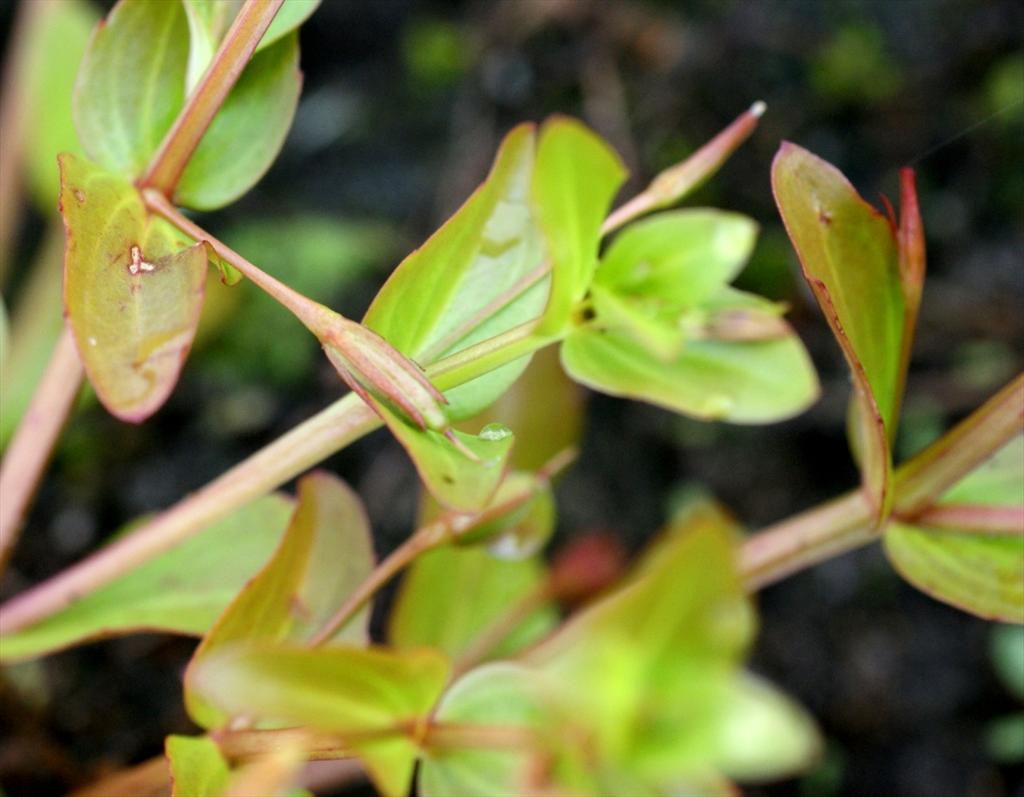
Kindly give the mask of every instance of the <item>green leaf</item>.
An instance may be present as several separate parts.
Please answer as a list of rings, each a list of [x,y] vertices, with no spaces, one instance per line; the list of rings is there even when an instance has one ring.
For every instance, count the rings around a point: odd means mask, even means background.
[[[228,785],[229,777],[229,768],[216,743],[207,737],[189,737],[172,734],[165,739],[165,753],[170,766],[172,785],[172,797],[220,797]]]
[[[545,237],[546,249],[552,268],[551,291],[538,333],[560,334],[568,323],[574,306],[582,299],[590,285],[596,266],[602,226],[612,200],[624,179],[626,171],[617,155],[596,135],[580,123],[569,118],[557,117],[544,124],[539,139],[531,195],[533,206]]]
[[[441,433],[412,426],[382,402],[371,399],[374,407],[401,445],[406,449],[427,489],[446,507],[459,511],[472,512],[482,509],[494,494],[504,476],[508,457],[514,442],[514,436],[508,428],[497,424],[484,427],[477,436],[457,431],[452,431],[462,447],[472,453],[476,460],[470,458]]]
[[[1024,623],[1024,583],[1020,580],[1024,564],[1024,537],[1004,537],[964,534],[932,528],[928,529],[899,523],[890,523],[884,538],[886,553],[897,571],[917,588],[937,599],[984,618],[1007,622]]]
[[[906,580],[933,597],[984,618],[1024,624],[1024,581],[1020,578],[1024,569],[1024,529],[1008,529],[1009,534],[987,534],[979,530],[958,530],[945,527],[914,525],[894,522],[889,525],[884,536],[885,549],[891,563]],[[947,492],[938,505],[1017,506],[1021,504],[1020,486],[1024,481],[1024,435],[1019,435],[988,461]]]
[[[283,37],[303,24],[319,7],[321,0],[285,0],[257,47],[256,53],[272,45]]]
[[[488,504],[473,516],[456,520],[453,544],[461,546],[485,545],[492,555],[500,559],[519,560],[531,557],[541,550],[554,532],[556,515],[556,507],[553,492],[547,479],[530,472],[513,471],[506,474]],[[420,525],[430,522],[439,514],[436,503],[425,501],[421,503]]]
[[[624,585],[569,620],[554,636],[529,652],[526,662],[541,669],[552,694],[557,695],[567,721],[594,745],[591,755],[609,768],[655,784],[709,774],[714,755],[707,736],[721,714],[732,679],[753,632],[753,615],[733,562],[733,536],[737,533],[731,520],[712,504],[701,504],[677,519],[667,536],[648,554]]]
[[[522,376],[496,402],[465,425],[473,428],[499,421],[515,430],[516,442],[510,456],[510,465],[519,470],[535,471],[545,465],[557,454],[578,444],[582,436],[583,420],[583,391],[564,374],[555,347],[548,347],[537,352]]]
[[[184,104],[189,55],[189,23],[181,3],[121,0],[94,35],[82,63],[76,87],[74,118],[78,134],[89,157],[110,171],[135,179],[142,174]],[[202,210],[216,209],[238,198],[264,174],[278,153],[290,126],[301,87],[296,33],[291,31],[254,55],[206,132],[185,169],[174,195],[177,203]]]
[[[728,776],[743,781],[771,780],[790,777],[810,769],[821,755],[821,738],[813,720],[803,708],[765,681],[748,673],[734,680],[728,691],[721,717],[710,734],[716,768]]]
[[[443,546],[418,557],[404,578],[390,616],[388,639],[398,648],[429,646],[441,650],[454,659],[464,655],[482,635],[494,629],[529,598],[536,595],[545,582],[545,569],[537,558],[510,561],[497,559],[479,547]],[[494,656],[507,656],[539,639],[557,624],[558,614],[548,601],[542,601],[517,622],[493,651]]]
[[[891,499],[891,442],[894,436],[900,399],[905,303],[900,280],[898,248],[892,222],[863,200],[838,169],[801,148],[784,142],[772,166],[772,182],[775,199],[806,276],[853,373],[855,392],[854,448],[859,455],[865,488],[880,520],[887,514]]]
[[[817,397],[818,385],[813,366],[800,340],[782,321],[777,322],[783,334],[756,340],[697,339],[685,343],[675,356],[664,360],[630,330],[603,327],[598,318],[597,323],[574,327],[561,346],[562,364],[572,378],[596,390],[612,395],[645,401],[696,418],[744,423],[763,423],[787,418],[802,412]],[[720,299],[720,308],[742,308],[767,313],[765,300],[728,289]]]
[[[146,0],[119,0],[102,25],[96,29],[81,64],[76,84],[73,114],[79,140],[89,158],[109,170],[131,178],[140,175],[173,122],[185,99],[185,70],[189,47],[188,25],[180,2],[150,2]]]
[[[218,46],[242,4],[243,0],[183,0],[189,31],[189,50],[186,83],[186,94],[191,93],[199,81],[212,60]]]
[[[315,472],[301,479],[298,486],[298,504],[279,547],[270,560],[243,588],[212,627],[194,654],[185,678],[185,702],[190,715],[201,727],[210,728],[222,725],[227,718],[200,698],[191,687],[191,675],[198,662],[223,646],[238,641],[308,641],[326,624],[343,602],[373,570],[374,558],[368,520],[359,498],[344,482],[324,472]],[[361,611],[333,638],[337,641],[364,646],[368,641],[369,608]]]
[[[995,762],[1005,765],[1018,765],[1024,761],[1024,712],[1017,712],[996,719],[989,723],[985,730],[985,747],[989,757]]]
[[[231,203],[245,193],[263,176],[278,154],[290,128],[301,91],[298,38],[294,32],[254,55],[206,132],[184,171],[173,196],[177,204],[200,210],[213,210]]]
[[[189,26],[190,42],[187,81],[187,91],[191,91],[207,68],[224,36],[243,4],[243,0],[183,0]],[[298,27],[310,17],[320,4],[320,0],[285,0],[275,16],[273,21],[256,48],[257,53],[273,44]]]
[[[620,296],[649,301],[659,314],[673,319],[680,311],[698,306],[737,276],[747,262],[756,241],[757,225],[749,218],[740,214],[708,209],[695,209],[661,213],[631,225],[615,238],[598,266],[594,282]]]
[[[205,633],[240,589],[271,554],[281,538],[292,509],[291,502],[280,495],[269,495],[242,507],[195,536],[84,597],[68,607],[27,628],[0,637],[0,659],[5,661],[32,658],[86,641],[144,631],[155,631],[199,636]]]
[[[24,53],[23,68],[19,70],[19,113],[24,115],[27,179],[38,208],[45,214],[51,214],[56,204],[60,181],[56,158],[58,153],[66,151],[81,152],[72,117],[72,95],[78,69],[97,18],[96,12],[90,4],[76,0],[40,3],[30,16],[24,40],[18,43]]]
[[[542,264],[543,255],[540,234],[533,220],[528,201],[534,158],[534,134],[532,125],[520,125],[505,137],[487,179],[446,223],[395,269],[367,312],[363,322],[422,367],[539,316],[544,307],[548,279],[541,279],[528,288],[523,281]],[[475,414],[499,397],[525,368],[529,358],[523,358],[447,392],[449,417],[456,420]],[[481,311],[490,306],[495,310],[481,316]]]
[[[205,244],[190,246],[191,241],[159,218],[148,217],[139,193],[129,182],[66,153],[60,157],[62,179],[61,204],[67,239],[65,262],[65,308],[85,370],[102,403],[115,417],[139,423],[158,409],[172,392],[196,331],[205,287],[207,260]]]
[[[508,727],[527,730],[541,729],[549,720],[545,708],[549,698],[540,687],[537,671],[511,662],[498,662],[472,670],[457,681],[445,694],[435,714],[435,722],[462,726]],[[419,793],[424,797],[500,797],[528,792],[526,778],[531,760],[540,758],[541,749],[431,748],[429,735],[418,775]]]
[[[686,210],[660,214],[632,225],[617,237],[599,264],[591,291],[594,311],[602,327],[626,331],[649,352],[666,361],[678,356],[688,336],[687,311],[693,311],[712,298],[743,268],[755,244],[757,228],[751,220],[741,215],[711,210]]]
[[[308,726],[329,733],[337,733],[363,760],[377,788],[388,797],[407,793],[418,751],[414,731],[426,721],[444,687],[448,674],[448,662],[441,654],[427,649],[393,652],[381,649],[332,648],[322,649],[239,645],[232,649],[225,649],[199,662],[193,683],[205,698],[227,713]]]

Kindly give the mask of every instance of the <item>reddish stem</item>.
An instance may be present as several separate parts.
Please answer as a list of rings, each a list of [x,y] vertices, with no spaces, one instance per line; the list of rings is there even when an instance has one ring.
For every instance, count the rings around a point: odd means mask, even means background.
[[[65,326],[58,340],[46,370],[5,454],[0,473],[0,572],[1,574],[14,548],[26,511],[57,440],[69,416],[83,378],[83,370],[70,329]]]
[[[146,172],[139,180],[140,188],[152,188],[167,196],[171,196],[194,151],[242,72],[284,0],[246,0],[225,36],[205,73],[164,138]]]

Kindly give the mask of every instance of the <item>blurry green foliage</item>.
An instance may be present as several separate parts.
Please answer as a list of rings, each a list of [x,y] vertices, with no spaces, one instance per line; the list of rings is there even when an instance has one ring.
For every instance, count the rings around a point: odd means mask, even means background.
[[[988,113],[999,114],[999,122],[1004,128],[1013,125],[1019,125],[1024,119],[1024,52],[1018,52],[1007,56],[994,65],[986,76],[984,88],[984,95]]]
[[[1024,703],[1024,627],[1019,626],[1001,625],[994,628],[991,635],[991,656],[995,669],[1006,688]]]
[[[822,96],[840,102],[869,104],[886,100],[895,95],[901,85],[901,75],[898,64],[888,55],[884,34],[880,29],[865,21],[854,21],[842,26],[814,57],[808,74],[813,87]]]
[[[842,751],[833,744],[828,744],[821,760],[816,767],[799,781],[799,792],[802,797],[833,797],[841,793],[846,765],[846,759]]]
[[[28,31],[29,40],[26,51],[25,80],[22,89],[25,100],[26,129],[31,131],[26,143],[28,182],[38,207],[47,214],[53,214],[56,205],[59,182],[56,154],[63,151],[81,152],[72,119],[72,96],[77,70],[98,17],[94,5],[80,0],[63,0],[59,2],[40,2],[33,22]]]
[[[300,215],[291,217],[249,220],[224,230],[223,239],[232,248],[258,261],[266,271],[305,295],[328,305],[335,304],[353,282],[379,265],[394,251],[394,234],[383,223],[339,220],[317,215]],[[257,382],[278,387],[291,387],[310,374],[320,357],[318,342],[272,299],[245,281],[232,288],[212,284],[208,294],[198,346],[207,345],[198,361],[208,373],[229,382]],[[230,318],[230,330],[224,327]]]
[[[417,82],[432,88],[442,88],[455,82],[465,73],[471,62],[472,48],[467,45],[467,33],[448,21],[437,18],[422,18],[414,21],[405,29],[401,44],[403,60],[410,75]]]

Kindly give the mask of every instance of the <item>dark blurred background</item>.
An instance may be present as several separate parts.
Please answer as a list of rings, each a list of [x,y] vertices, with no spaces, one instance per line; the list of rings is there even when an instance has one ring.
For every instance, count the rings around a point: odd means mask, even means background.
[[[839,352],[803,283],[770,197],[769,163],[782,138],[796,141],[839,166],[869,200],[897,194],[897,167],[917,168],[929,250],[929,271],[898,448],[900,459],[920,449],[1012,377],[1024,361],[1024,15],[1021,0],[679,0],[528,0],[445,2],[326,0],[301,33],[305,89],[292,132],[276,165],[250,195],[202,223],[266,269],[348,314],[359,316],[391,268],[453,211],[483,176],[500,138],[513,124],[558,112],[579,116],[614,144],[634,173],[624,197],[705,141],[756,99],[769,105],[760,128],[715,178],[687,203],[742,210],[763,225],[759,246],[739,285],[785,302],[823,377],[824,397],[807,414],[788,422],[763,428],[696,423],[647,406],[589,395],[581,459],[559,486],[561,540],[598,528],[613,530],[635,549],[664,522],[673,504],[699,487],[717,496],[754,530],[856,485],[843,429],[849,379]],[[925,597],[899,581],[877,548],[851,554],[765,590],[759,597],[763,627],[752,664],[810,707],[829,740],[821,767],[801,780],[748,790],[763,795],[1007,796],[1024,794],[1024,740],[1000,738],[994,722],[1021,707],[997,675],[991,652],[992,626]],[[76,560],[129,518],[170,505],[338,397],[340,383],[299,325],[245,284],[209,296],[204,334],[168,406],[142,427],[120,424],[94,405],[84,408],[67,431],[4,589],[9,593]],[[57,793],[97,771],[156,755],[167,732],[190,730],[180,703],[179,678],[193,642],[143,635],[77,649],[18,670],[19,690],[3,689],[0,779],[11,795]],[[408,534],[416,506],[416,478],[402,451],[378,432],[324,463],[355,485],[367,503],[382,554]],[[41,236],[42,220],[30,215],[23,223],[18,268]],[[15,4],[3,0],[0,27],[7,42]]]

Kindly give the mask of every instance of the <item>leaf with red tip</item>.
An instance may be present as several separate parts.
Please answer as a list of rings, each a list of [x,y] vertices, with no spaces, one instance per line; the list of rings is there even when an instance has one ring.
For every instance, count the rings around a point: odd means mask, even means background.
[[[142,422],[163,404],[173,389],[196,332],[205,289],[207,262],[206,245],[196,244],[162,220],[148,216],[139,193],[129,182],[71,154],[61,154],[61,206],[66,233],[64,306],[85,370],[102,403],[113,415],[130,422]]]
[[[891,504],[891,443],[895,430],[902,386],[901,353],[907,333],[905,329],[906,303],[901,283],[900,258],[896,236],[889,219],[862,199],[837,168],[796,145],[784,142],[772,165],[772,184],[776,202],[807,279],[847,359],[854,380],[855,400],[852,446],[859,455],[864,486],[880,522]]]

